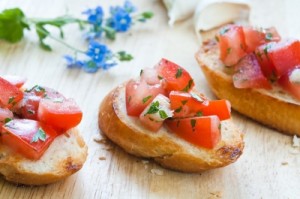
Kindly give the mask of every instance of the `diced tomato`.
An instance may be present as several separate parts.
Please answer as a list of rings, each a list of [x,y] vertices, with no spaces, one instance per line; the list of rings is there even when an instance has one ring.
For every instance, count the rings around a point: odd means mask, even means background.
[[[185,140],[189,142],[198,146],[207,148],[211,149],[215,147],[217,145],[221,138],[220,129],[220,121],[218,117],[216,116],[202,116],[204,117],[199,117],[179,119],[174,119],[166,120],[167,127],[174,133]]]
[[[271,85],[263,74],[260,67],[255,55],[252,53],[244,57],[235,67],[236,72],[233,76],[233,83],[236,88],[259,88],[272,89]]]
[[[229,101],[224,99],[220,100],[213,100],[209,101],[208,107],[207,105],[202,111],[203,116],[207,116],[214,115],[218,116],[220,120],[225,120],[230,118],[231,116],[231,105]]]
[[[169,95],[171,108],[174,112],[174,118],[190,117],[197,116],[201,116],[202,114],[203,109],[208,106],[209,103],[207,99],[202,96],[195,93],[189,93],[178,91],[171,91]]]
[[[23,118],[37,120],[38,109],[40,101],[42,97],[41,96],[37,96],[34,92],[24,92],[24,96],[22,100],[16,105],[17,109],[15,111],[17,114]]]
[[[262,71],[264,75],[268,79],[272,81],[276,81],[277,77],[275,70],[274,64],[273,64],[268,55],[268,52],[270,48],[271,50],[271,46],[275,44],[275,42],[271,42],[257,47],[255,54],[256,56]]]
[[[156,67],[158,72],[159,77],[162,79],[162,83],[164,88],[168,93],[174,90],[177,91],[183,91],[187,92],[191,90],[194,86],[194,82],[190,75],[185,69],[174,63],[170,61],[165,59],[161,59],[161,60]]]
[[[142,82],[143,80],[147,82],[147,84],[151,85],[160,84],[160,78],[156,69],[154,68],[146,68],[140,71],[142,72],[140,74]]]
[[[44,153],[49,146],[57,135],[55,131],[51,127],[37,121],[24,119],[14,119],[4,125],[3,124],[2,139],[2,143],[8,146],[18,153],[19,153],[28,158],[36,160],[40,158]]]
[[[292,39],[285,39],[287,40],[282,40],[278,43],[274,43],[268,51],[268,55],[274,66],[276,75],[279,77],[286,74],[291,70],[295,68],[296,66],[300,64],[300,43],[298,40]]]
[[[164,94],[165,96],[165,91],[162,87],[161,84],[149,85],[144,81],[138,81],[130,80],[126,85],[126,102],[127,114],[131,116],[135,116],[138,117],[150,102],[159,94]]]
[[[23,92],[19,90],[16,86],[12,85],[11,83],[4,79],[0,77],[0,105],[1,105],[5,107],[10,108],[12,107],[23,98]]]
[[[159,130],[163,124],[163,121],[173,115],[172,111],[170,109],[170,102],[168,98],[163,95],[159,94],[153,100],[144,110],[140,115],[139,117],[140,121],[143,125],[145,127],[150,130],[155,132]]]
[[[296,82],[292,82],[290,79],[290,77],[291,73],[295,71],[299,73],[300,75],[300,66],[296,66],[299,68],[296,68],[292,71],[282,76],[281,77],[278,81],[278,84],[281,85],[282,88],[288,92],[293,96],[299,100],[300,100],[300,84],[298,79],[298,83]]]
[[[15,86],[19,88],[23,86],[27,79],[23,77],[11,75],[5,75],[1,76],[1,77],[9,82]]]
[[[243,29],[241,26],[233,25],[228,25],[222,28],[217,36],[217,40],[219,41],[220,54],[220,58],[226,66],[230,66],[234,65],[239,62],[239,60],[245,56],[246,54],[246,44]]]
[[[248,27],[243,27],[243,31],[245,36],[245,42],[247,47],[246,50],[249,53],[253,52],[259,46],[264,44],[268,42],[274,41],[278,41],[280,40],[280,36],[277,31],[274,27],[259,30],[252,27],[246,26]]]
[[[42,98],[39,105],[38,110],[38,120],[45,123],[49,125],[58,131],[64,132],[78,125],[80,122],[82,118],[82,112],[76,103],[73,99],[54,98],[52,99],[46,98]]]
[[[5,108],[0,108],[0,127],[5,121],[5,120],[9,118],[10,119],[14,118],[13,117],[13,114],[9,109]]]

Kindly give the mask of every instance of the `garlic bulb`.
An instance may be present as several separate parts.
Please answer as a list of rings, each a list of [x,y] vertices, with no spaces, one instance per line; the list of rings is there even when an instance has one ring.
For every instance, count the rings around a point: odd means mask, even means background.
[[[198,0],[163,0],[163,2],[165,5],[167,9],[169,18],[169,25],[171,26],[177,21],[183,20],[193,15],[194,12],[198,2],[200,1]]]
[[[194,15],[195,30],[199,38],[201,32],[210,30],[212,29],[231,22],[237,22],[243,23],[248,22],[249,18],[250,6],[250,0],[200,0]]]

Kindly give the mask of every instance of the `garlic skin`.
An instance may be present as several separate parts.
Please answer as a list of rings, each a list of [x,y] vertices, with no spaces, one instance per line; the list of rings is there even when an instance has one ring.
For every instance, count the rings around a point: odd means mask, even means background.
[[[175,22],[186,19],[187,18],[191,16],[192,16],[199,1],[202,1],[200,0],[163,0],[163,2],[167,8],[169,20],[169,25],[172,26],[173,26]]]
[[[235,22],[241,23],[243,24],[247,24],[249,20],[250,6],[250,0],[200,0],[194,15],[194,20],[195,30],[199,39],[201,39],[200,33],[206,31],[210,30],[228,23]]]
[[[300,85],[300,68],[297,68],[293,70],[289,76],[289,79],[291,83],[295,84]]]

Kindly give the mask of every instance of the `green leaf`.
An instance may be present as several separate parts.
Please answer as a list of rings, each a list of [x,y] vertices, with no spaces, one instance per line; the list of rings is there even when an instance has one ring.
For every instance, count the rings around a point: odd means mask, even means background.
[[[40,129],[36,132],[31,141],[31,143],[35,142],[39,142],[37,141],[40,140],[44,142],[45,142],[46,138],[46,134],[42,128],[38,128]]]
[[[147,11],[149,12],[143,12],[142,15],[144,19],[151,19],[154,15],[154,13],[152,12]]]
[[[7,9],[0,13],[0,39],[2,39],[12,43],[15,43],[19,41],[23,38],[24,33],[24,29],[29,29],[29,25],[26,21],[26,18],[24,14],[21,9],[17,8],[12,8],[14,9]]]
[[[119,51],[118,53],[117,51],[118,59],[121,61],[129,61],[133,59],[133,56],[132,55],[127,53],[128,52],[123,51]]]
[[[107,26],[104,26],[102,27],[105,33],[106,38],[110,39],[111,40],[115,40],[116,36],[116,31],[113,29]]]
[[[148,96],[144,98],[143,98],[142,102],[145,103],[153,96],[151,95]]]
[[[175,76],[177,79],[182,76],[182,71],[183,71],[180,67],[177,71]]]
[[[156,101],[152,103],[149,109],[145,115],[150,114],[154,114],[158,112],[159,110],[159,103],[160,102]]]
[[[161,119],[165,119],[169,117],[168,116],[164,110],[159,110],[159,114]]]

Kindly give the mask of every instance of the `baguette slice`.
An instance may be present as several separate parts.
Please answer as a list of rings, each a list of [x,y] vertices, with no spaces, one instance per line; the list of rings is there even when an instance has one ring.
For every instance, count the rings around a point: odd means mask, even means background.
[[[87,147],[81,136],[79,134],[78,130],[74,128],[56,138],[51,144],[44,154],[39,160],[35,161],[27,159],[20,155],[12,152],[9,148],[3,145],[0,145],[0,172],[4,177],[7,180],[14,183],[29,185],[40,185],[52,183],[63,179],[67,177],[81,169],[86,159],[87,155]]]
[[[300,101],[295,99],[279,87],[275,85],[272,90],[258,89],[238,89],[234,87],[231,75],[226,70],[223,63],[219,59],[219,49],[217,43],[213,40],[209,40],[205,42],[195,56],[205,75],[209,85],[214,93],[219,98],[224,98],[228,99],[235,110],[261,123],[287,134],[296,135],[300,136]]]
[[[104,134],[127,152],[136,156],[153,159],[161,165],[166,168],[184,172],[200,172],[206,170],[225,166],[236,161],[241,154],[244,146],[243,135],[235,128],[230,120],[222,122],[222,139],[214,149],[207,149],[195,146],[171,133],[164,126],[156,133],[148,130],[143,127],[138,118],[128,116],[126,111],[125,98],[125,84],[123,84],[111,91],[105,98],[100,106],[99,113],[99,127]]]

